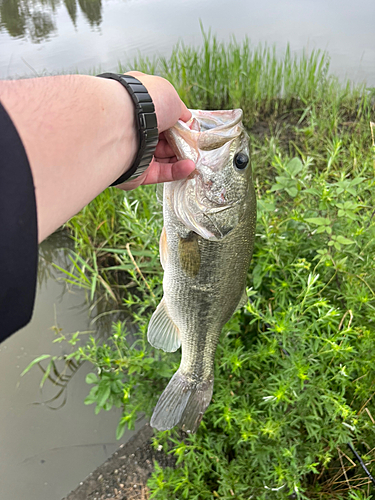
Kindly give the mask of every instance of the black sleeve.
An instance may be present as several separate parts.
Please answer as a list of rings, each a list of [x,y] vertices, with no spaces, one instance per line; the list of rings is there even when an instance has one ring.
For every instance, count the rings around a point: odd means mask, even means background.
[[[32,314],[35,296],[37,273],[38,250],[37,239],[37,219],[35,195],[32,175],[27,156],[18,132],[4,108],[0,102],[0,342],[29,322]]]

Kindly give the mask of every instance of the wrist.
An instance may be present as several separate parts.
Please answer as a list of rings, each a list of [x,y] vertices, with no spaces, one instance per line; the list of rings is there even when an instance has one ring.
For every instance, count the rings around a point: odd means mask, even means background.
[[[116,161],[112,165],[110,169],[110,181],[108,185],[112,185],[116,180],[130,169],[134,162],[139,148],[139,134],[134,109],[134,104],[131,97],[119,83],[113,80],[102,78],[94,78],[99,83],[103,97],[108,102],[102,106],[105,115],[105,107],[109,112],[109,116],[103,117],[107,127],[113,131],[112,135],[114,142],[111,157],[116,157]],[[103,130],[103,124],[99,124],[98,130]]]
[[[157,121],[154,104],[152,99],[146,88],[141,81],[131,75],[110,73],[99,74],[98,77],[116,81],[121,84],[126,92],[130,97],[133,103],[134,109],[133,117],[138,131],[138,150],[135,158],[129,169],[128,169],[114,182],[110,185],[117,185],[129,180],[135,180],[145,173],[152,160],[159,138]]]

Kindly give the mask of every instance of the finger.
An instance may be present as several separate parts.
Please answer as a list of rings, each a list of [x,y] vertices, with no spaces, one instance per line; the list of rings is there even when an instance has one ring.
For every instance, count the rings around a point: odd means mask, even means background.
[[[135,189],[141,185],[142,184],[143,184],[147,176],[147,171],[140,175],[140,176],[133,180],[124,182],[124,183],[115,186],[115,187],[125,191],[129,191]]]
[[[146,185],[147,184],[152,184],[156,183],[169,182],[175,180],[179,180],[187,177],[190,173],[194,171],[195,165],[192,160],[182,160],[172,163],[163,163],[155,161],[154,160],[146,172],[146,177],[142,183]]]
[[[162,163],[165,164],[171,163],[172,164],[176,163],[178,161],[175,155],[171,157],[163,158],[158,157],[154,157],[156,162]]]
[[[179,180],[185,178],[193,172],[195,168],[195,163],[191,160],[184,160],[168,163],[163,163],[159,162],[154,159],[146,171],[136,179],[116,186],[118,188],[127,191],[137,188],[140,184],[146,185],[173,181],[174,180]]]
[[[154,156],[158,158],[164,158],[176,156],[173,150],[166,140],[165,139],[163,140],[159,140],[155,151]]]
[[[182,104],[182,110],[180,118],[182,121],[187,122],[192,117],[192,113],[191,112],[186,106],[183,102]]]

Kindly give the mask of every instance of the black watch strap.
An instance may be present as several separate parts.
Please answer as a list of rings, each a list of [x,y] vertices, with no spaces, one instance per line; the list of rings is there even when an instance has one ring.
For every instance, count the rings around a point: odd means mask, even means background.
[[[130,168],[114,182],[110,186],[114,186],[122,183],[126,181],[135,179],[141,175],[148,167],[153,157],[158,141],[159,133],[158,135],[157,120],[153,101],[146,88],[139,80],[134,77],[129,75],[110,73],[104,73],[96,76],[104,78],[114,79],[123,85],[129,93],[134,103],[135,107],[136,120],[139,134],[139,148],[134,162]]]

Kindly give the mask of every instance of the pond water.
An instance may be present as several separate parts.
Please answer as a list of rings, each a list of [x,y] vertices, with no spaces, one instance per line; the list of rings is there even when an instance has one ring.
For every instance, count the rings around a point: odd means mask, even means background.
[[[58,233],[41,245],[37,298],[32,322],[0,345],[0,467],[0,498],[10,500],[59,500],[70,492],[91,472],[102,463],[124,442],[130,438],[133,432],[126,432],[120,441],[116,441],[115,433],[121,410],[94,414],[94,405],[86,406],[82,403],[90,388],[85,381],[86,374],[93,370],[90,364],[83,364],[77,369],[69,369],[62,363],[57,364],[58,370],[66,375],[65,389],[58,398],[48,402],[57,396],[61,387],[47,380],[41,392],[39,386],[43,374],[37,365],[22,377],[19,376],[32,360],[43,354],[61,355],[69,352],[67,343],[52,343],[56,337],[52,327],[57,327],[66,335],[79,331],[91,331],[96,335],[102,333],[90,323],[95,310],[91,312],[82,289],[67,287],[63,279],[63,274],[52,267],[52,261],[62,267],[69,268],[68,251],[59,247],[71,246],[71,240]],[[102,331],[107,330],[105,323],[101,327]],[[137,428],[144,422],[139,421]]]
[[[276,45],[280,54],[289,42],[293,51],[298,53],[305,49],[320,48],[329,52],[332,59],[331,69],[336,75],[358,81],[366,79],[369,85],[375,86],[375,2],[371,0],[272,0],[265,2],[254,0],[182,0],[175,2],[168,0],[1,0],[0,5],[0,78],[66,71],[94,72],[105,71],[116,71],[119,61],[132,67],[133,58],[140,52],[143,56],[168,55],[173,45],[180,39],[189,44],[199,44],[202,39],[199,19],[207,31],[210,27],[220,39],[227,40],[234,34],[239,41],[247,35],[253,43],[265,42]]]

